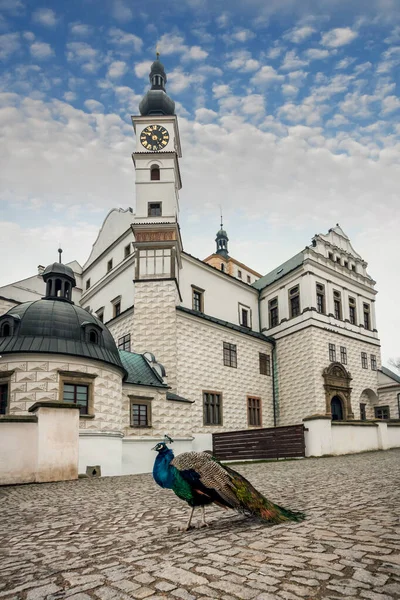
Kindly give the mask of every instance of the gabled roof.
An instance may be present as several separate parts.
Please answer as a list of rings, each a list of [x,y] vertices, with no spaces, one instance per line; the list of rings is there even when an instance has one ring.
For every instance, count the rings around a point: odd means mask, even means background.
[[[400,384],[400,376],[395,373],[389,369],[383,366],[380,369],[383,374]]]
[[[128,375],[124,382],[137,385],[141,385],[153,387],[168,388],[168,387],[151,367],[145,357],[141,354],[133,353],[126,351],[119,350],[121,361]]]
[[[272,271],[253,283],[252,286],[258,290],[261,290],[275,282],[303,264],[304,260],[303,252],[300,252],[287,261],[276,268]]]

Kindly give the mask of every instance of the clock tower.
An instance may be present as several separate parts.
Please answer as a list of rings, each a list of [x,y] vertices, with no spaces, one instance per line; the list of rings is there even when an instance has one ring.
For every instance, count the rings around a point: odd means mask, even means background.
[[[136,136],[136,148],[132,156],[136,172],[136,211],[132,226],[135,239],[135,275],[134,320],[133,343],[136,352],[152,351],[166,368],[169,386],[176,390],[176,359],[177,353],[176,330],[176,306],[180,303],[179,286],[179,276],[182,246],[179,228],[179,191],[181,187],[179,164],[181,150],[177,117],[175,113],[175,103],[166,93],[167,76],[157,53],[157,59],[152,63],[149,77],[151,87],[139,104],[140,115],[131,117]],[[149,347],[149,332],[151,332],[151,347]]]

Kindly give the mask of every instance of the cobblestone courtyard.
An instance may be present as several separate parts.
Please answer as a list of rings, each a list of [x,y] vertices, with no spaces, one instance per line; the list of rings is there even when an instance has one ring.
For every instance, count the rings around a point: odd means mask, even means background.
[[[235,466],[273,501],[307,513],[306,522],[270,527],[218,508],[207,509],[210,527],[183,533],[177,529],[188,517],[188,507],[171,492],[157,487],[150,475],[128,476],[119,478],[83,479],[73,482],[0,488],[0,599],[28,600],[73,598],[77,600],[142,599],[240,599],[244,600],[353,599],[387,600],[400,598],[400,450],[320,459]]]

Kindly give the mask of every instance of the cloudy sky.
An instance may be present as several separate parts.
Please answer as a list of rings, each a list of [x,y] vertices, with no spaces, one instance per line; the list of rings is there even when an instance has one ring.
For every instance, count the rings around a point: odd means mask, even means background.
[[[168,92],[176,101],[184,155],[182,160],[181,223],[185,250],[203,259],[213,251],[221,204],[232,256],[265,274],[309,244],[313,235],[339,223],[367,262],[378,289],[377,314],[384,359],[400,355],[400,252],[400,101],[399,97],[400,15],[398,0],[230,0],[67,0],[0,0],[0,285],[35,274],[37,265],[56,260],[58,243],[64,248],[64,259],[85,262],[104,217],[112,207],[135,207],[134,172],[130,156],[135,146],[130,119],[148,85],[148,73],[157,43],[168,74]]]

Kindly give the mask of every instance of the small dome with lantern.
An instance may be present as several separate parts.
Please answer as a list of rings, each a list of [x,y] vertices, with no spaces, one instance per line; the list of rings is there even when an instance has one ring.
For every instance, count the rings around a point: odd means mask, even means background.
[[[142,116],[147,115],[175,115],[175,103],[167,94],[165,88],[167,77],[165,71],[164,66],[159,59],[159,55],[157,52],[157,57],[151,66],[149,77],[151,85],[151,89],[146,94],[141,101],[139,105],[139,109]]]

